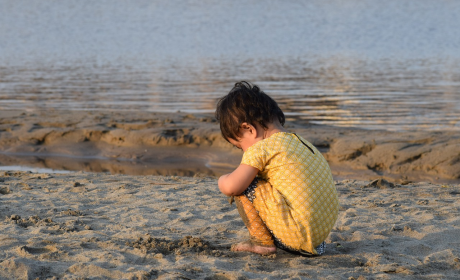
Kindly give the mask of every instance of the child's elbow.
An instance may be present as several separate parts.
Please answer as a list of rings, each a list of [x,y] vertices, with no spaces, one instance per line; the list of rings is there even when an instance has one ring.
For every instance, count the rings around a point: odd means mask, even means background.
[[[235,196],[240,194],[236,192],[231,190],[231,189],[220,188],[221,192],[226,195],[229,196]]]
[[[224,179],[226,178],[221,177],[218,182],[218,186],[220,191],[224,194],[228,196],[233,196],[238,195],[240,194],[236,192],[234,186],[227,180]]]

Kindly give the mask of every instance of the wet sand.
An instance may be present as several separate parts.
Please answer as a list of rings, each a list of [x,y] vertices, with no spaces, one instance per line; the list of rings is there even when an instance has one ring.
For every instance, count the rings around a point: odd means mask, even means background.
[[[217,176],[230,171],[239,164],[241,152],[233,148],[221,137],[218,125],[211,114],[127,112],[57,111],[52,110],[23,112],[14,110],[1,110],[0,115],[0,165],[25,165],[44,168],[97,172],[109,172],[113,174],[152,175],[168,175],[191,176],[198,174]],[[460,181],[460,135],[454,131],[393,132],[312,125],[300,120],[288,119],[286,125],[287,129],[304,137],[320,149],[329,162],[336,179],[373,179],[384,178],[402,183],[422,181],[455,183]]]
[[[20,172],[0,172],[0,279],[7,279],[402,279],[456,279],[460,266],[460,216],[460,185],[421,183],[401,185],[380,180],[374,182],[350,180],[336,181],[341,206],[337,223],[327,240],[327,253],[321,257],[309,258],[293,255],[280,250],[273,256],[259,256],[254,254],[229,251],[231,244],[249,237],[235,206],[229,205],[225,197],[218,192],[216,179],[212,177],[143,176],[113,175],[98,173],[40,174]]]

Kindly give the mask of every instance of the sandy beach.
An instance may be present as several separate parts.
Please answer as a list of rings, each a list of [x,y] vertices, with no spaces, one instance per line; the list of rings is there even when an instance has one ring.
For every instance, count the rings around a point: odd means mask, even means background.
[[[225,197],[217,191],[215,177],[133,176],[96,173],[44,174],[17,172],[0,172],[0,212],[3,218],[0,224],[0,279],[402,279],[456,279],[460,266],[460,219],[458,215],[460,208],[460,185],[439,185],[428,183],[400,185],[381,180],[372,182],[366,181],[346,180],[337,182],[341,206],[338,222],[327,240],[327,253],[321,257],[309,258],[294,255],[278,250],[278,254],[266,257],[247,253],[236,253],[228,251],[231,244],[247,237],[247,232],[234,205],[229,205]]]
[[[232,169],[240,161],[241,151],[232,148],[221,137],[217,123],[210,114],[169,114],[108,112],[34,111],[23,112],[3,110],[0,114],[0,164],[5,165],[29,165],[37,167],[77,171],[64,174],[0,171],[0,279],[402,279],[457,279],[460,268],[460,198],[460,136],[452,132],[392,132],[316,126],[289,119],[286,127],[306,138],[321,150],[330,163],[335,178],[341,205],[338,221],[327,241],[327,253],[320,257],[306,258],[278,250],[277,254],[268,257],[229,251],[231,244],[249,237],[236,209],[217,189],[217,176]]]

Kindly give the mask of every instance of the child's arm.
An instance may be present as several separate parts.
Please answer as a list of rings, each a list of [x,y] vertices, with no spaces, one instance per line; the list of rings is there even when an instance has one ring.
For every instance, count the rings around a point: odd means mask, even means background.
[[[257,168],[247,165],[242,164],[230,174],[223,175],[219,178],[218,183],[219,188],[222,193],[228,196],[232,196],[239,195],[246,190],[259,171]]]

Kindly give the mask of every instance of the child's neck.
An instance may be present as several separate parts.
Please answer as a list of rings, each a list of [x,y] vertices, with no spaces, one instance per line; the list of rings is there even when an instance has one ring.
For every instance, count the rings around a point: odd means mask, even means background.
[[[265,139],[276,133],[281,132],[288,132],[279,122],[278,120],[274,121],[274,122],[267,124],[267,129],[264,129],[263,132],[263,139]]]

